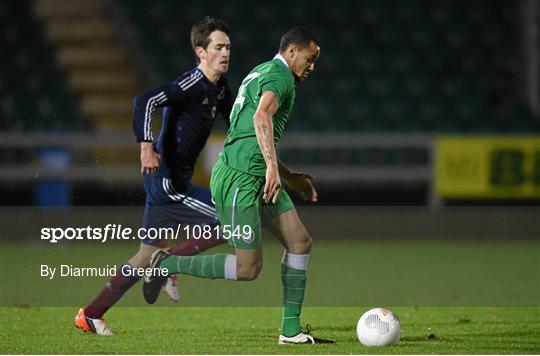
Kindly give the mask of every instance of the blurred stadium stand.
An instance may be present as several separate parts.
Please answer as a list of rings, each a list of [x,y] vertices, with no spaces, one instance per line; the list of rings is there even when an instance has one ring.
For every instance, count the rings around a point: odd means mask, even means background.
[[[107,3],[102,1],[82,0],[68,2],[60,0],[34,0],[34,14],[43,24],[45,36],[56,52],[56,58],[66,73],[70,87],[79,99],[80,107],[90,122],[93,131],[115,131],[124,132],[130,129],[132,123],[127,119],[131,116],[133,96],[140,92],[139,70],[131,60],[121,37],[116,29],[117,25]]]
[[[1,113],[2,117],[0,130],[11,132],[17,131],[30,132],[62,132],[79,130],[83,127],[83,123],[76,99],[67,84],[66,76],[63,67],[56,61],[55,52],[43,34],[43,26],[32,14],[32,2],[23,0],[21,1],[0,1],[0,46],[2,50],[1,60],[2,64],[0,83]]]
[[[120,0],[130,19],[138,38],[162,79],[171,79],[178,75],[179,68],[189,68],[193,63],[187,35],[190,25],[207,14],[222,16],[231,24],[234,53],[230,75],[237,84],[254,65],[268,58],[277,50],[280,35],[294,24],[309,24],[320,37],[322,53],[315,75],[299,89],[295,118],[290,123],[290,130],[321,132],[336,131],[391,132],[527,132],[540,129],[539,124],[528,111],[525,103],[513,96],[513,74],[517,51],[515,26],[516,2],[503,0],[457,1],[426,2],[422,1],[388,1],[370,0],[329,3],[325,1],[311,1],[309,6],[282,3],[283,7],[267,5],[253,6],[251,1],[238,1],[233,4],[216,1],[168,1]],[[246,17],[243,9],[252,9],[253,13]],[[325,98],[313,104],[313,97]]]
[[[423,203],[436,200],[430,192],[433,181],[433,142],[437,134],[540,134],[540,119],[532,113],[520,83],[522,76],[522,26],[520,12],[526,1],[490,0],[467,1],[375,0],[328,2],[324,0],[262,3],[245,0],[232,2],[184,0],[166,0],[150,2],[142,0],[81,1],[40,0],[31,2],[1,2],[2,45],[13,55],[4,59],[9,70],[3,70],[1,83],[3,124],[2,163],[11,168],[0,175],[3,181],[35,180],[35,172],[47,173],[47,169],[39,164],[18,171],[13,165],[14,157],[27,163],[35,157],[29,150],[36,147],[66,144],[71,148],[71,168],[56,174],[79,183],[78,195],[87,197],[86,186],[103,191],[102,199],[105,204],[112,190],[141,197],[137,147],[131,136],[131,97],[139,90],[176,77],[195,64],[189,41],[189,28],[206,15],[224,18],[232,27],[233,54],[229,80],[234,89],[253,66],[272,57],[277,50],[281,34],[294,25],[305,25],[313,29],[320,39],[322,51],[314,74],[298,87],[296,107],[288,131],[279,147],[282,160],[317,176],[322,187],[335,200],[394,203],[401,202]],[[48,136],[51,129],[84,131],[88,136]],[[26,140],[32,129],[45,135]],[[195,178],[198,183],[205,183],[204,171]],[[44,110],[43,97],[50,101],[49,111]],[[85,198],[75,198],[75,203],[84,203]]]

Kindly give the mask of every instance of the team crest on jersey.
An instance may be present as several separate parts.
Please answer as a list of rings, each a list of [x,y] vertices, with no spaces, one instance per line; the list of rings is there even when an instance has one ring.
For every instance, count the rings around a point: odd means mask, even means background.
[[[220,92],[217,97],[218,100],[220,100],[224,99],[225,95],[225,87],[222,87],[222,88]]]
[[[255,235],[251,229],[250,229],[249,233],[243,233],[241,236],[241,237],[244,242],[249,244],[253,242],[255,238]]]
[[[207,105],[209,102],[208,97],[205,97],[203,101],[202,102],[203,105]]]

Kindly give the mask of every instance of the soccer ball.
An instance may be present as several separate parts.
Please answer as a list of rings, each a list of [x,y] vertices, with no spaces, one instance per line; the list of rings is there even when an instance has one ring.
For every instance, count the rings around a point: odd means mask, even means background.
[[[399,341],[401,331],[399,319],[389,310],[382,308],[374,308],[364,313],[359,320],[356,329],[359,341],[365,346],[386,346],[395,344]]]

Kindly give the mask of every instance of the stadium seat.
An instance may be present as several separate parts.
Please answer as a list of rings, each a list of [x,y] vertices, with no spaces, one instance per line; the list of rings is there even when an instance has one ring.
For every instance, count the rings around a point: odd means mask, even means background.
[[[193,62],[186,36],[176,35],[186,32],[190,24],[205,15],[224,17],[232,27],[233,52],[229,79],[236,86],[251,67],[274,54],[281,34],[292,24],[312,25],[321,42],[322,56],[316,66],[317,70],[308,83],[300,85],[295,113],[301,120],[291,120],[290,129],[300,131],[419,132],[510,131],[514,116],[522,116],[525,123],[516,124],[520,129],[537,127],[530,115],[525,115],[523,104],[517,103],[502,111],[492,106],[490,94],[512,66],[513,37],[515,29],[511,22],[516,10],[513,1],[497,0],[426,2],[420,0],[396,1],[327,2],[316,0],[306,6],[300,2],[291,3],[285,12],[270,4],[254,5],[246,0],[225,5],[218,1],[200,2],[189,0],[181,3],[170,0],[156,4],[138,0],[120,0],[140,36],[142,46],[153,60],[164,80]],[[250,17],[242,16],[247,8],[253,9]],[[310,100],[313,96],[325,99],[314,103]]]
[[[43,36],[43,31],[31,12],[31,5],[29,1],[18,1],[16,2],[2,2],[0,9],[0,40],[1,47],[11,54],[10,56],[0,56],[0,63],[3,68],[0,80],[4,94],[2,102],[2,112],[7,116],[6,124],[1,126],[1,130],[16,130],[39,131],[45,130],[68,131],[77,129],[82,126],[82,120],[66,81],[66,77],[55,61],[53,49],[49,48]]]

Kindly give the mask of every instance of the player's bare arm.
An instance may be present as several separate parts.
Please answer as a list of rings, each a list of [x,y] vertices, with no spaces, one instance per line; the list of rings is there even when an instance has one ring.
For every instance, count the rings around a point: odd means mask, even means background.
[[[293,174],[289,168],[285,165],[285,163],[278,158],[278,168],[280,176],[286,180],[288,180],[291,175]]]
[[[303,200],[308,201],[313,203],[317,202],[318,195],[314,185],[312,181],[313,180],[313,176],[303,173],[297,172],[293,172],[278,158],[279,175],[284,179],[286,184],[299,195]]]
[[[144,173],[151,174],[157,172],[159,168],[160,164],[160,157],[158,153],[154,149],[152,142],[141,142],[141,153],[140,157],[141,161],[141,174],[146,174]]]
[[[299,195],[303,200],[311,202],[317,202],[318,194],[312,182],[313,178],[311,175],[303,173],[295,172],[291,172],[289,168],[280,160],[278,158],[278,163],[279,173],[282,178],[285,179],[286,184]]]
[[[266,164],[266,178],[263,199],[268,203],[269,201],[276,202],[281,188],[281,183],[278,166],[278,161],[274,145],[274,141],[272,117],[276,112],[279,106],[277,98],[273,92],[267,91],[262,94],[257,110],[254,115],[254,123],[255,131],[260,149]]]

